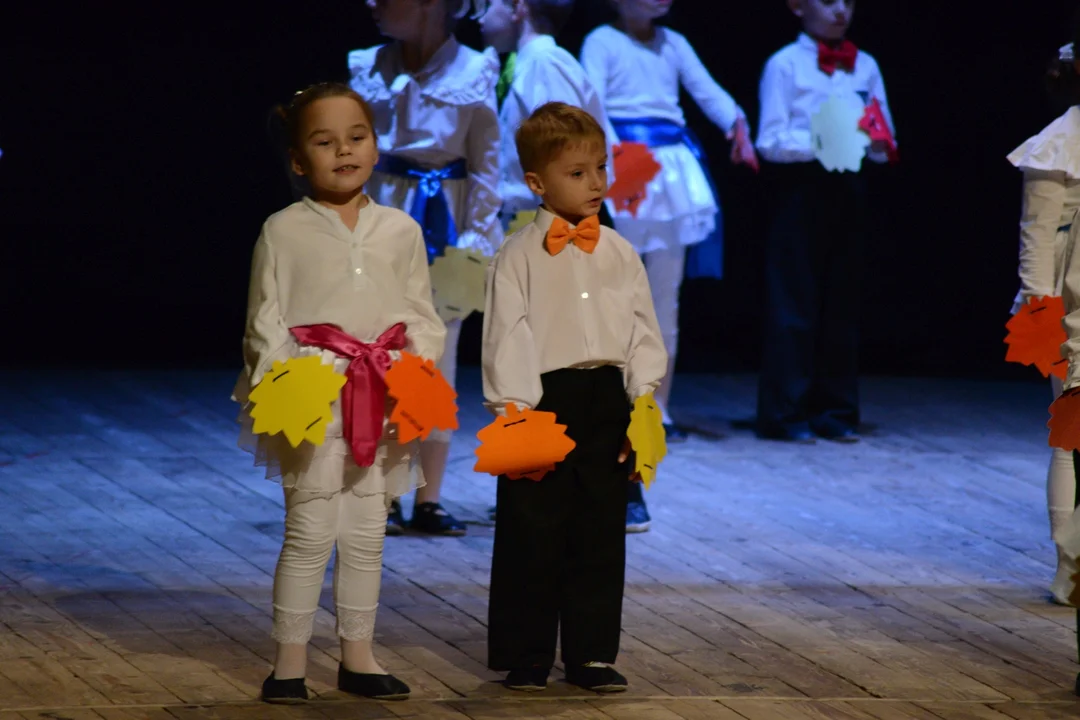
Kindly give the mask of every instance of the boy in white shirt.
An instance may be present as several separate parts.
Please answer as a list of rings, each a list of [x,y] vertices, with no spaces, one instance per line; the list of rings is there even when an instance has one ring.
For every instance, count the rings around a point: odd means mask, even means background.
[[[892,123],[881,74],[874,59],[844,38],[854,10],[854,0],[787,0],[790,8],[802,21],[803,31],[795,41],[768,59],[760,84],[761,119],[756,147],[766,163],[765,176],[771,184],[772,224],[766,247],[766,285],[765,342],[758,402],[758,433],[765,438],[797,442],[815,442],[815,436],[839,442],[857,442],[860,418],[857,380],[860,258],[866,232],[866,184],[863,172],[829,172],[815,159],[810,120],[830,97],[862,108],[877,100],[891,130]],[[888,161],[888,150],[880,140],[871,145],[867,157],[876,162]]]
[[[614,230],[600,226],[596,217],[607,189],[605,133],[595,119],[580,108],[552,102],[538,108],[516,131],[517,148],[529,187],[544,201],[532,222],[506,239],[488,270],[482,357],[484,395],[489,409],[501,414],[509,404],[554,413],[576,446],[558,467],[538,482],[500,477],[489,608],[488,666],[509,673],[504,684],[515,690],[532,691],[545,689],[561,624],[562,653],[567,682],[598,692],[618,692],[626,689],[626,680],[611,667],[618,653],[625,566],[625,513],[632,468],[627,437],[632,400],[656,390],[666,371],[667,355],[656,318],[644,265],[634,248]]]

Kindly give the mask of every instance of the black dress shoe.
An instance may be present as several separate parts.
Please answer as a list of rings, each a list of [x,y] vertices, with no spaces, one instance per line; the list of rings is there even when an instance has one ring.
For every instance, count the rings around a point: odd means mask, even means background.
[[[535,667],[510,671],[504,681],[503,685],[509,689],[525,692],[534,692],[546,690],[550,668]]]
[[[793,426],[767,427],[758,429],[757,434],[759,438],[799,444],[812,444],[816,443],[816,438],[809,428],[802,425],[795,425]]]
[[[389,701],[394,700],[404,700],[408,698],[411,692],[407,685],[390,674],[375,674],[355,673],[348,670],[339,664],[338,679],[338,688],[343,692],[372,699]]]
[[[613,668],[604,663],[593,662],[580,666],[566,666],[566,678],[567,682],[587,690],[599,693],[616,693],[626,691],[628,684],[626,679]]]
[[[386,533],[387,536],[399,536],[405,533],[406,523],[404,518],[401,503],[397,500],[393,500],[389,509],[387,518]]]
[[[666,439],[666,443],[675,444],[686,442],[689,436],[685,430],[675,424],[664,423],[663,427],[665,431]]]
[[[410,525],[412,529],[427,534],[449,536],[462,536],[466,534],[466,526],[455,518],[438,503],[427,502],[429,503],[418,503],[414,508],[413,515]]]
[[[845,423],[831,418],[816,422],[810,424],[812,429],[820,438],[827,440],[840,443],[855,443],[859,442],[861,438],[855,428]]]
[[[277,704],[299,704],[308,702],[309,697],[304,678],[277,680],[272,672],[266,679],[262,685],[261,700],[268,703]]]

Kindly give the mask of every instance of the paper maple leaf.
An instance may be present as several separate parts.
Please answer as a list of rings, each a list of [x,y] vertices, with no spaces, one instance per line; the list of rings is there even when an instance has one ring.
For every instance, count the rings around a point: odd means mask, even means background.
[[[652,392],[635,400],[627,435],[634,451],[636,462],[635,469],[641,476],[646,488],[650,487],[656,475],[657,467],[666,455],[666,435],[663,425],[662,414]]]
[[[859,131],[860,111],[857,107],[840,99],[834,95],[829,97],[811,118],[811,132],[815,156],[828,171],[859,171],[867,148],[870,144],[870,138],[864,133]]]
[[[481,443],[475,451],[478,459],[473,471],[506,476],[510,479],[528,478],[538,482],[570,453],[576,445],[565,433],[566,426],[557,424],[555,413],[531,410],[521,411],[511,403],[507,408],[507,415],[496,419],[476,434]]]
[[[1080,388],[1075,388],[1065,392],[1050,405],[1049,411],[1051,416],[1047,424],[1049,431],[1049,446],[1069,451],[1080,449]]]
[[[890,128],[885,118],[878,98],[873,98],[871,102],[867,105],[863,116],[857,126],[869,136],[871,142],[880,141],[886,145],[889,162],[894,163],[898,161],[898,154],[897,147]]]
[[[1005,342],[1008,346],[1005,361],[1034,366],[1045,376],[1054,375],[1062,379],[1066,377],[1068,361],[1061,356],[1061,347],[1068,339],[1062,324],[1065,313],[1063,298],[1051,296],[1037,299],[1022,306],[1006,324],[1007,334]]]
[[[634,142],[625,142],[614,146],[612,159],[615,172],[615,181],[608,190],[608,197],[612,199],[617,210],[627,210],[635,217],[639,205],[646,197],[648,183],[657,175],[662,168],[645,144]]]
[[[483,311],[484,307],[486,272],[490,260],[480,252],[453,247],[447,247],[444,254],[436,258],[430,269],[430,274],[435,306],[440,317],[445,321],[466,318],[475,311]]]
[[[253,433],[273,435],[283,431],[291,447],[297,447],[304,439],[317,446],[323,444],[327,427],[332,417],[331,406],[346,383],[346,377],[335,372],[332,366],[323,364],[318,355],[273,362],[272,368],[249,394],[249,398],[254,405],[250,413],[254,422]]]
[[[453,430],[458,428],[456,399],[457,395],[433,362],[409,353],[402,353],[401,359],[393,364],[385,375],[388,395],[395,400],[389,420],[398,426],[398,442],[404,444],[416,439],[426,439],[434,429]]]

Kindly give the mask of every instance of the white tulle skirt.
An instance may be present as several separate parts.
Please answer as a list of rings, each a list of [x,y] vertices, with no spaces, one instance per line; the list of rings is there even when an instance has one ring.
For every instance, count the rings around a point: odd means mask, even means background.
[[[607,201],[617,231],[641,253],[695,244],[707,238],[716,229],[717,201],[698,160],[686,145],[682,143],[651,148],[651,152],[662,169],[646,186],[646,196],[639,205],[635,215],[626,210],[616,212],[611,200]]]

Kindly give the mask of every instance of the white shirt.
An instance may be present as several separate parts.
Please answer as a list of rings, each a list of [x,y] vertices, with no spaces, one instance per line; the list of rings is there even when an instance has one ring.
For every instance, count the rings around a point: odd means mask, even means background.
[[[360,212],[355,231],[348,230],[337,212],[306,198],[269,217],[254,249],[244,342],[245,371],[235,397],[242,404],[247,401],[246,389],[255,387],[276,360],[286,360],[297,346],[288,329],[300,325],[331,323],[362,342],[371,343],[396,323],[406,323],[407,351],[437,362],[442,353],[446,330],[432,305],[427,256],[420,226],[405,213],[370,201]]]
[[[497,247],[502,238],[502,228],[498,215],[501,203],[498,193],[500,136],[495,88],[500,70],[497,54],[491,50],[480,53],[461,45],[451,35],[420,71],[414,74],[406,73],[398,43],[351,51],[348,58],[352,86],[372,107],[380,152],[400,156],[432,170],[464,157],[468,166],[467,196],[463,204],[463,218],[456,215],[460,247]],[[372,176],[371,185],[379,183],[382,173]],[[368,193],[382,196],[374,186]]]
[[[523,409],[536,407],[542,396],[541,374],[560,369],[612,365],[623,369],[628,396],[631,400],[655,390],[667,371],[667,356],[658,326],[646,273],[639,255],[628,242],[612,229],[601,226],[599,242],[591,255],[571,243],[556,256],[549,255],[544,246],[546,234],[555,216],[542,207],[533,222],[506,239],[488,269],[482,352],[483,384],[487,407],[499,413],[511,401]]]
[[[1074,214],[1080,206],[1080,108],[1073,107],[1038,134],[1024,142],[1007,157],[1009,161],[1024,172],[1023,206],[1020,224],[1020,256],[1019,271],[1021,286],[1018,301],[1022,303],[1032,297],[1060,295],[1067,235],[1059,229],[1072,223]]]
[[[709,119],[726,132],[730,132],[738,118],[746,116],[731,96],[714,80],[684,36],[667,27],[656,27],[652,40],[640,41],[609,25],[601,25],[586,37],[581,52],[581,63],[601,96],[608,115],[613,120],[651,118],[665,119],[685,127],[685,118],[679,103],[679,85],[684,86]]]
[[[619,142],[608,120],[602,100],[579,62],[567,51],[557,45],[555,39],[549,35],[538,35],[518,51],[515,59],[513,80],[499,114],[502,135],[500,163],[502,173],[499,189],[505,213],[510,214],[537,207],[541,201],[526,185],[514,137],[518,126],[538,107],[549,102],[562,102],[582,108],[596,119],[607,135],[609,159],[612,153],[611,146]],[[613,163],[608,162],[608,183],[614,180]]]
[[[811,118],[832,94],[863,109],[874,98],[878,99],[884,116],[895,138],[895,128],[887,100],[883,80],[877,64],[872,56],[860,50],[852,73],[838,67],[830,76],[818,67],[818,43],[807,34],[801,33],[795,42],[786,46],[770,57],[765,66],[760,85],[761,114],[756,147],[761,156],[768,161],[778,163],[810,162],[815,160],[811,136]],[[867,157],[878,163],[888,162],[887,153],[868,152]]]

